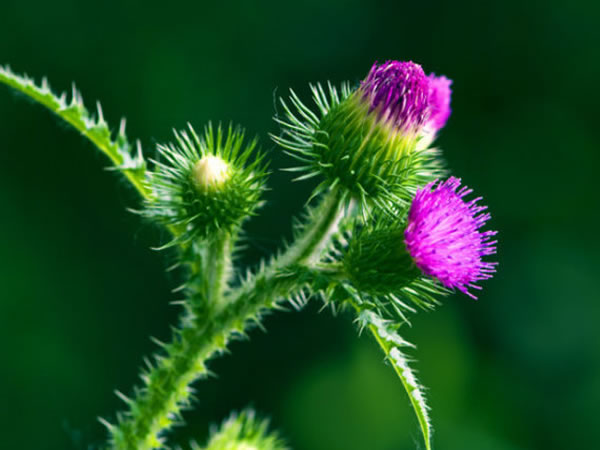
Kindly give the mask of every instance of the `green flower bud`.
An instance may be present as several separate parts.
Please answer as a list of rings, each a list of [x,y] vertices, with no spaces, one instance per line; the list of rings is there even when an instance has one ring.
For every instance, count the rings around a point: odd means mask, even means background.
[[[405,232],[406,224],[398,223],[388,217],[379,217],[376,226],[367,226],[355,230],[347,243],[334,259],[341,262],[343,277],[353,287],[347,292],[361,301],[367,300],[377,305],[381,310],[388,310],[389,305],[405,321],[404,311],[414,311],[410,303],[422,308],[431,308],[438,303],[438,298],[449,293],[436,279],[428,277],[418,266],[406,245]]]
[[[374,295],[387,294],[391,292],[396,292],[405,287],[422,274],[409,254],[404,243],[403,229],[380,229],[378,230],[362,230],[351,240],[343,261],[344,268],[351,282],[359,291]]]
[[[340,91],[330,86],[328,95],[320,85],[312,88],[315,102],[321,115],[313,113],[293,92],[290,100],[295,112],[282,102],[287,118],[283,120],[277,119],[283,127],[283,135],[273,138],[304,165],[291,170],[308,172],[298,179],[319,175],[326,177],[321,188],[340,184],[364,209],[369,210],[374,206],[384,210],[391,211],[406,207],[418,187],[439,177],[444,173],[438,150],[429,147],[434,134],[431,130],[430,118],[434,110],[430,96],[431,82],[418,64],[389,62],[379,66],[375,65],[357,89],[353,91],[345,84]]]
[[[163,160],[155,162],[155,169],[147,179],[154,196],[147,203],[143,214],[162,223],[176,228],[180,235],[175,242],[182,242],[205,237],[222,229],[230,230],[240,225],[243,220],[253,214],[262,203],[260,199],[265,187],[266,166],[263,162],[264,154],[258,153],[250,163],[250,157],[257,144],[256,139],[245,144],[243,130],[230,127],[225,131],[219,126],[215,131],[210,123],[200,138],[190,125],[189,131],[175,132],[176,144],[158,145],[158,151]]]

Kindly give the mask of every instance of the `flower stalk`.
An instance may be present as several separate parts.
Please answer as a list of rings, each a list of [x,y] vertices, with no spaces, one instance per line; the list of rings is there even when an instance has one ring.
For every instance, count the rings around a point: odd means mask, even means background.
[[[248,279],[239,287],[224,295],[230,235],[214,240],[208,246],[208,273],[205,278],[212,280],[207,284],[208,306],[202,310],[201,295],[192,303],[187,301],[180,329],[176,330],[171,343],[163,345],[166,354],[157,358],[157,364],[143,376],[145,386],[139,390],[133,399],[127,400],[128,412],[119,415],[117,424],[108,426],[111,433],[113,448],[126,450],[159,448],[163,443],[164,431],[171,427],[180,415],[181,408],[190,403],[190,384],[207,373],[206,362],[225,350],[230,340],[236,335],[244,335],[248,327],[254,322],[259,322],[264,312],[277,306],[280,300],[290,297],[306,287],[305,272],[297,270],[297,266],[315,264],[341,219],[343,195],[339,189],[332,189],[323,199],[303,228],[295,243],[281,255]]]

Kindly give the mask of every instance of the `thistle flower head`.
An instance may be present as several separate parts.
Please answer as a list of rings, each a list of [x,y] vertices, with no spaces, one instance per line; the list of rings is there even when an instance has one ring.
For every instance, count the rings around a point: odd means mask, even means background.
[[[374,64],[359,89],[363,97],[369,104],[369,112],[375,111],[381,119],[406,132],[420,128],[427,119],[430,111],[430,80],[425,74],[421,66],[412,62],[388,61],[380,65]]]
[[[488,207],[478,205],[479,197],[465,202],[464,198],[473,191],[464,186],[460,188],[460,179],[452,177],[444,182],[433,182],[418,190],[412,203],[408,216],[407,225],[404,235],[406,248],[418,268],[426,274],[439,280],[445,287],[458,289],[472,298],[476,298],[467,288],[481,289],[475,282],[491,278],[497,263],[483,262],[482,257],[496,253],[496,241],[491,239],[497,231],[480,231],[481,227],[489,220],[491,214],[484,212]]]
[[[223,129],[219,126],[216,130],[209,124],[206,128],[204,134],[199,137],[190,125],[187,131],[175,132],[176,143],[157,146],[163,161],[155,161],[155,169],[149,176],[148,184],[153,193],[153,197],[147,201],[143,214],[164,224],[177,228],[180,233],[177,243],[206,237],[220,229],[230,229],[238,225],[261,205],[260,197],[265,187],[266,168],[263,162],[264,154],[258,153],[250,160],[256,146],[256,140],[245,142],[243,130],[236,128]]]
[[[429,86],[429,104],[430,112],[428,122],[429,127],[434,131],[434,133],[444,127],[451,113],[450,101],[451,97],[451,87],[452,81],[443,75],[439,77],[432,73],[428,76]]]
[[[375,63],[358,88],[352,92],[346,85],[339,91],[330,86],[328,95],[320,85],[313,87],[314,98],[320,113],[316,115],[292,93],[291,100],[295,112],[282,100],[287,120],[277,119],[283,127],[283,135],[274,137],[275,141],[288,150],[304,165],[291,170],[307,171],[299,179],[320,175],[325,177],[322,188],[340,184],[351,197],[358,200],[362,211],[383,210],[393,210],[399,206],[408,206],[417,188],[444,175],[443,163],[438,156],[439,151],[428,147],[436,133],[427,132],[430,118],[439,95],[433,95],[431,77],[427,77],[420,65],[410,62],[388,61],[382,64]]]

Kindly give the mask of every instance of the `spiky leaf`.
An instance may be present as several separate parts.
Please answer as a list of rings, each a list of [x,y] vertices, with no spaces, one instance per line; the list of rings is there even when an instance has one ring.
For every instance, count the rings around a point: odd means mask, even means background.
[[[368,328],[385,354],[387,361],[391,364],[402,383],[407,393],[418,420],[425,444],[427,450],[431,450],[431,438],[432,428],[424,393],[424,389],[417,380],[415,373],[409,365],[410,360],[403,351],[407,348],[415,348],[412,344],[403,339],[397,332],[398,326],[392,321],[386,320],[375,311],[368,309],[361,309],[359,305],[354,304],[357,314],[357,321],[360,329]]]
[[[39,86],[29,77],[15,74],[8,66],[4,67],[0,66],[0,81],[46,107],[72,126],[88,139],[100,150],[109,157],[115,168],[121,170],[127,178],[143,196],[147,196],[148,192],[144,184],[146,164],[141,151],[141,144],[137,142],[135,151],[125,135],[125,122],[124,118],[114,139],[112,133],[104,119],[101,107],[98,102],[96,116],[92,115],[85,107],[80,92],[73,86],[71,97],[67,99],[67,94],[63,93],[58,96],[51,91],[48,81],[45,77]]]

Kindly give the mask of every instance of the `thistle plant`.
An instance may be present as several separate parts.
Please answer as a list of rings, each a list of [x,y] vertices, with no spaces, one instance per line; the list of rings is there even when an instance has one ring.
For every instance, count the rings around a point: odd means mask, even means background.
[[[296,181],[319,176],[321,181],[307,202],[305,217],[295,229],[293,242],[243,277],[232,256],[241,251],[244,221],[259,212],[268,174],[265,155],[239,126],[206,125],[200,134],[190,125],[174,134],[174,142],[158,145],[155,159],[147,159],[139,143],[134,144],[126,137],[124,120],[116,132],[109,130],[99,105],[94,115],[88,111],[75,87],[70,98],[53,94],[45,80],[39,85],[5,67],[0,69],[0,81],[47,107],[96,145],[139,194],[139,204],[131,209],[143,219],[165,229],[169,237],[156,245],[159,250],[173,252],[185,279],[180,319],[169,342],[160,343],[156,354],[141,371],[141,385],[120,394],[125,404],[123,412],[102,420],[108,431],[106,448],[125,449],[169,448],[168,429],[183,422],[182,410],[193,406],[192,384],[207,375],[209,360],[225,352],[230,342],[261,323],[266,312],[280,308],[287,301],[299,309],[313,297],[335,308],[352,312],[359,332],[367,330],[380,346],[407,393],[418,420],[426,449],[432,449],[432,426],[424,391],[408,361],[413,361],[414,346],[401,337],[399,330],[418,309],[431,309],[455,289],[473,298],[477,283],[491,277],[497,265],[485,259],[496,252],[495,231],[482,231],[490,216],[479,203],[482,198],[465,199],[472,193],[458,178],[448,177],[438,148],[431,146],[450,116],[451,81],[444,76],[426,75],[420,64],[392,61],[374,65],[359,86],[312,85],[314,106],[306,106],[293,91],[281,103],[285,115],[275,117],[282,131],[271,138],[300,164],[287,170],[297,173]],[[193,449],[283,449],[287,446],[250,410],[226,420],[220,431],[214,431],[206,446],[192,444]]]

